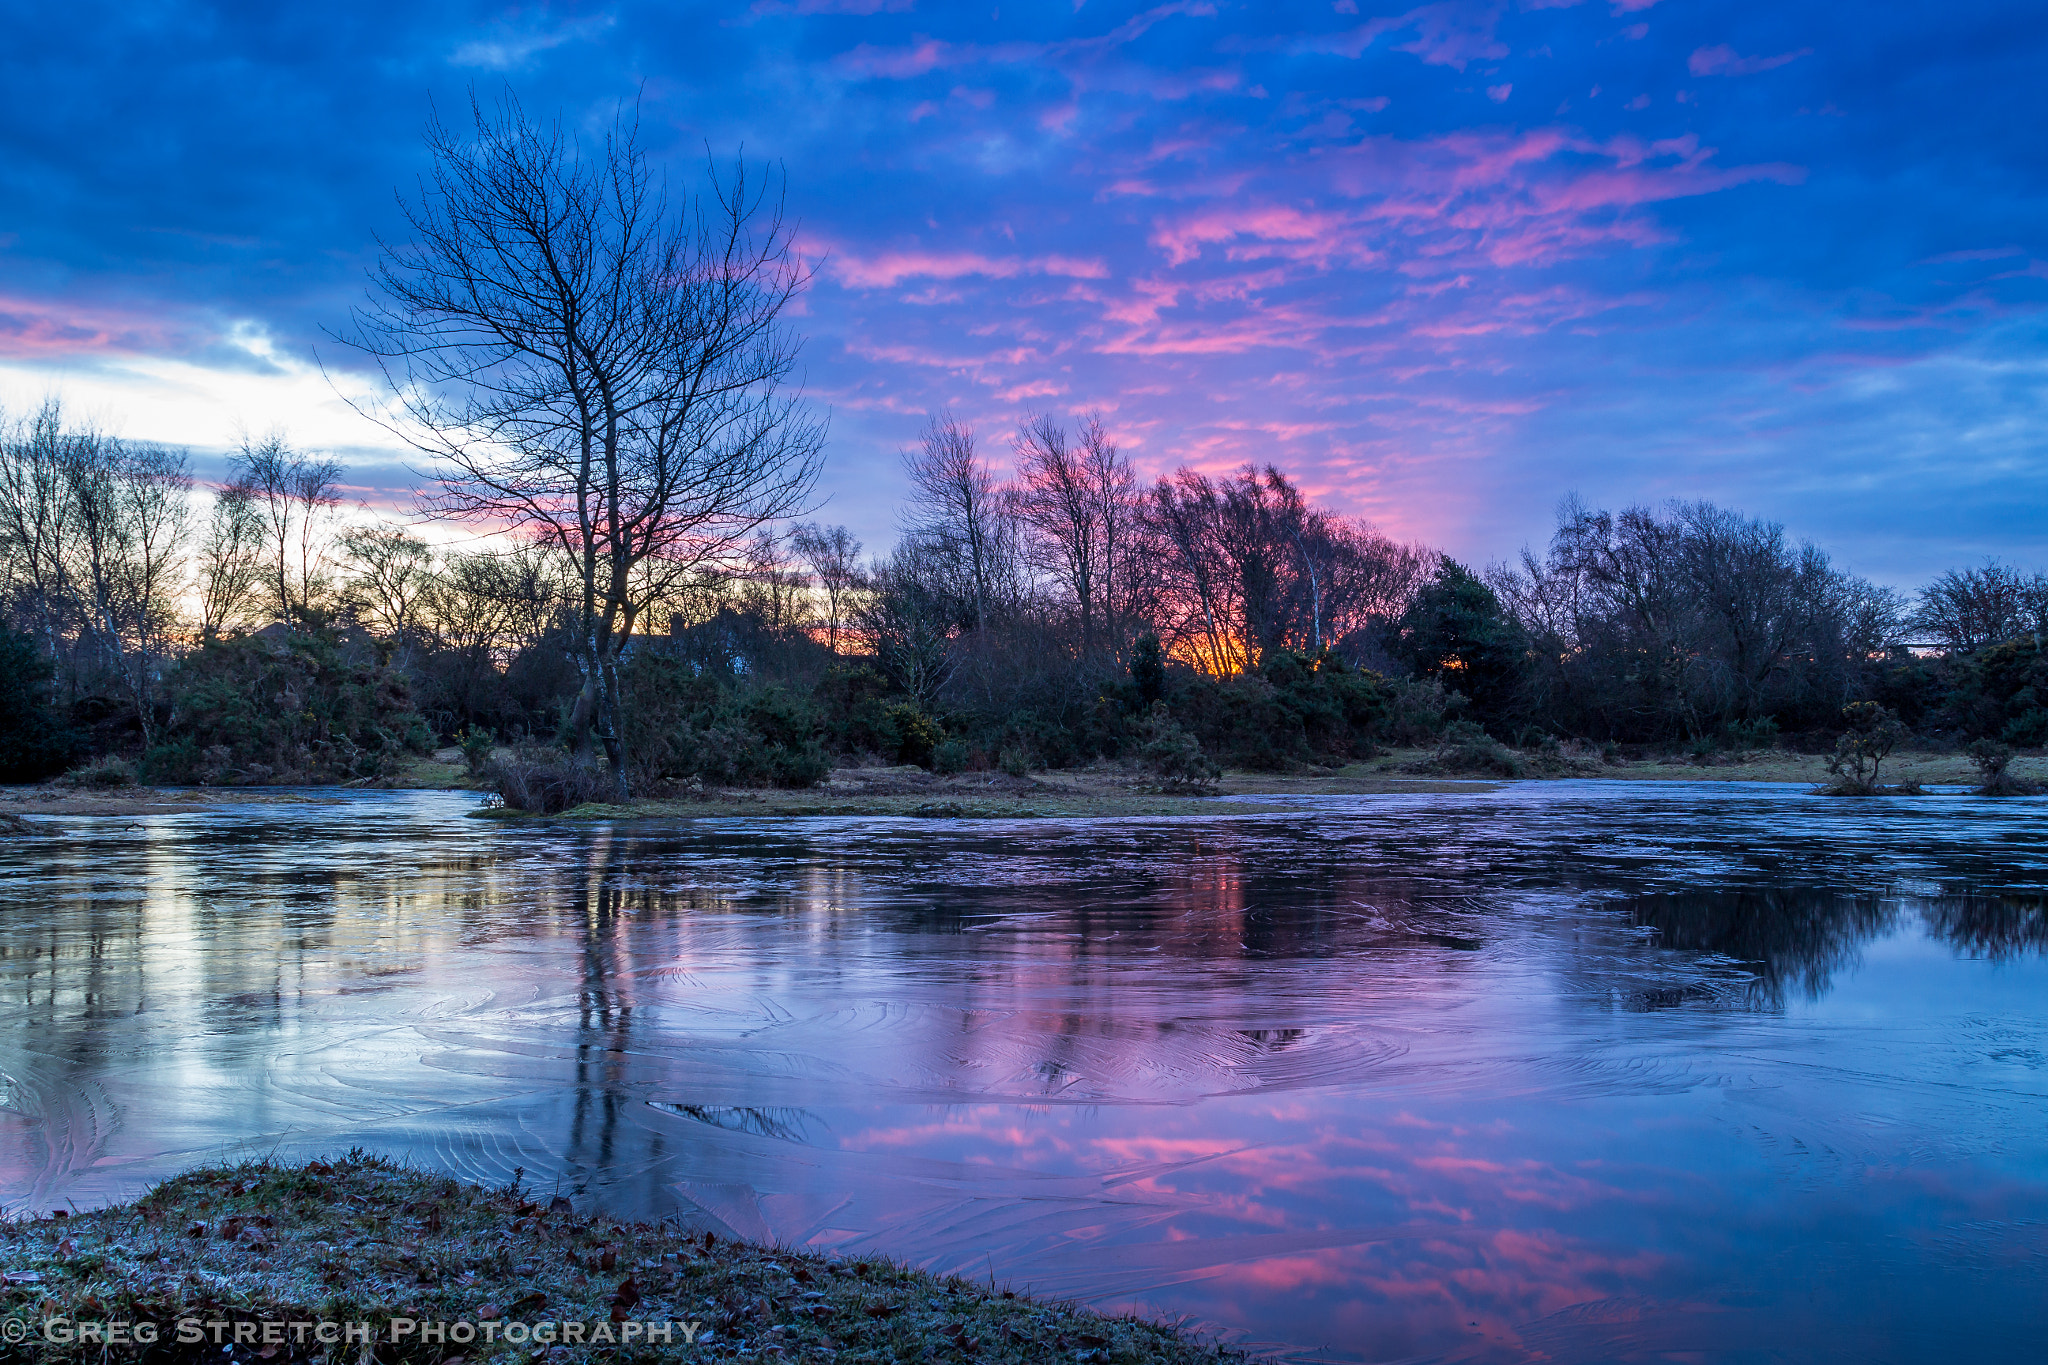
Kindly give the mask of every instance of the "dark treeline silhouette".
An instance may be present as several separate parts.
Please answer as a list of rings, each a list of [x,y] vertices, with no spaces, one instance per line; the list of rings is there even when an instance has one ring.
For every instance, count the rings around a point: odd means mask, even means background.
[[[1705,751],[1785,744],[1824,750],[1860,715],[1938,743],[2032,747],[2048,742],[2048,687],[2039,644],[2048,583],[1996,563],[1941,575],[1914,602],[1845,572],[1777,526],[1702,502],[1601,512],[1567,499],[1548,547],[1480,572],[1320,507],[1273,465],[1214,475],[1187,467],[1146,484],[1100,419],[1031,418],[1009,443],[1006,476],[965,423],[940,415],[905,459],[900,539],[872,559],[842,527],[764,523],[634,589],[634,628],[616,641],[616,751],[568,758],[592,727],[586,558],[556,536],[524,535],[440,551],[398,525],[352,523],[338,503],[339,467],[276,436],[244,441],[220,490],[193,491],[182,453],[116,440],[72,424],[51,404],[0,437],[0,764],[12,781],[83,767],[80,780],[230,782],[376,780],[449,743],[544,805],[700,784],[812,784],[837,763],[911,763],[944,772],[1133,762],[1167,785],[1202,786],[1221,764],[1271,769],[1340,764],[1394,745],[1424,746],[1437,764],[1519,772],[1573,746]]]

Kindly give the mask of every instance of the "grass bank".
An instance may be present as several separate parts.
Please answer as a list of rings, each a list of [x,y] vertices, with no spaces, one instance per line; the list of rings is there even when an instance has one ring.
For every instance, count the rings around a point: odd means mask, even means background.
[[[1280,812],[1292,796],[1492,792],[1506,782],[1582,778],[1641,783],[1696,782],[1777,782],[1819,787],[1829,780],[1823,756],[1777,750],[1605,760],[1581,756],[1520,778],[1473,774],[1426,774],[1433,752],[1412,748],[1337,769],[1286,773],[1226,772],[1215,788],[1217,795],[1276,798],[1271,805],[1239,800],[1222,807],[1209,797],[1162,791],[1141,773],[1111,766],[1014,776],[1001,773],[934,774],[916,767],[838,768],[818,787],[799,790],[709,788],[670,798],[580,807],[556,819],[679,818],[755,818],[869,815],[956,819],[1089,818]],[[24,832],[13,818],[23,814],[136,815],[197,811],[216,804],[295,803],[320,800],[319,793],[258,787],[94,789],[48,784],[0,790],[0,833]],[[1883,780],[1935,788],[1973,787],[1981,780],[1966,754],[1905,749],[1885,761]],[[481,789],[465,766],[442,755],[378,785],[381,789]],[[2023,755],[2012,762],[2013,776],[2048,783],[2048,756]],[[485,811],[490,819],[531,819],[517,812]]]
[[[164,1182],[133,1203],[87,1213],[0,1221],[0,1326],[9,1358],[54,1361],[362,1362],[545,1361],[549,1363],[745,1359],[824,1363],[950,1361],[1035,1363],[1051,1359],[1121,1365],[1218,1365],[1243,1358],[1154,1323],[1103,1316],[865,1257],[845,1260],[748,1245],[613,1219],[517,1188],[488,1190],[353,1152],[340,1160],[201,1168]],[[81,1324],[118,1323],[129,1342],[82,1340]]]

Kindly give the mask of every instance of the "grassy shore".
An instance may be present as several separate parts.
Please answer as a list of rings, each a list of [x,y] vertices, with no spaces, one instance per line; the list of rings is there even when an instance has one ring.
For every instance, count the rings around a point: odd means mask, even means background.
[[[519,1188],[486,1190],[356,1153],[332,1161],[202,1168],[165,1182],[132,1203],[92,1212],[0,1222],[0,1321],[6,1358],[52,1361],[364,1362],[545,1361],[550,1365],[696,1358],[805,1362],[969,1361],[1026,1365],[1054,1359],[1121,1365],[1220,1365],[1243,1357],[1163,1326],[1030,1299],[991,1286],[914,1271],[876,1257],[838,1258],[772,1249],[618,1220]],[[80,1324],[118,1323],[121,1337],[156,1336],[149,1345],[81,1339]]]
[[[999,773],[934,774],[910,767],[836,769],[820,787],[797,791],[713,788],[619,807],[593,803],[557,819],[660,817],[746,818],[871,815],[960,819],[1066,818],[1279,812],[1293,796],[1491,792],[1507,782],[1586,778],[1644,783],[1695,782],[1772,782],[1819,786],[1828,780],[1823,756],[1772,750],[1694,758],[1676,756],[1608,761],[1582,756],[1525,779],[1415,773],[1430,757],[1425,750],[1402,750],[1342,768],[1285,774],[1228,772],[1214,790],[1220,796],[1276,798],[1271,804],[1240,800],[1221,806],[1209,797],[1161,791],[1141,773],[1112,766],[1017,776]],[[212,804],[317,801],[317,794],[261,788],[161,789],[143,787],[86,789],[52,784],[0,790],[0,834],[13,829],[13,818],[24,814],[135,815],[200,810]],[[1974,786],[1979,779],[1965,754],[1913,750],[1897,753],[1884,764],[1884,782],[1949,788]],[[462,764],[443,753],[377,785],[387,789],[474,789],[477,785]],[[2048,758],[2028,754],[2012,761],[2013,776],[2048,782]],[[482,811],[491,819],[524,819],[520,812]]]

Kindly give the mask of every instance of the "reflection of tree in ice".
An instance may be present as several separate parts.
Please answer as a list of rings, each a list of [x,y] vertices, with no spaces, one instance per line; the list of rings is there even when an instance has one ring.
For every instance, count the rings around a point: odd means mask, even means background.
[[[1627,903],[1638,925],[1655,930],[1661,947],[1714,953],[1737,961],[1754,974],[1746,1003],[1766,1008],[1781,1006],[1789,989],[1816,999],[1825,992],[1835,974],[1856,964],[1862,943],[1891,928],[1897,919],[1897,904],[1872,896],[1851,896],[1817,889],[1762,889],[1731,892],[1682,892],[1640,897]]]
[[[1683,892],[1637,898],[1626,904],[1639,925],[1655,930],[1660,947],[1718,954],[1741,964],[1754,975],[1744,1003],[1769,1008],[1780,1006],[1791,989],[1816,999],[1826,991],[1835,975],[1856,965],[1862,944],[1898,925],[1902,902],[1872,895],[1853,896],[1822,890],[1779,889],[1730,892]],[[2048,951],[2048,897],[1963,894],[1903,902],[1917,908],[1929,935],[1964,955],[2001,960]],[[1650,1007],[1680,1004],[1711,994],[1700,987],[1650,992],[1643,1002]]]
[[[724,1130],[804,1144],[812,1142],[810,1128],[820,1122],[817,1115],[800,1108],[737,1106],[714,1106],[652,1102],[655,1108]]]
[[[1921,912],[1930,935],[1950,944],[1959,954],[2001,960],[2048,951],[2048,897],[1965,895],[1938,898],[1926,903]]]

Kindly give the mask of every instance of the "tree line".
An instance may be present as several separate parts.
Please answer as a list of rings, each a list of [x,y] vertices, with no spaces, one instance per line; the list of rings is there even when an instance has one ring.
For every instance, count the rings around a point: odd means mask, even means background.
[[[369,299],[336,334],[386,377],[386,401],[364,410],[429,465],[412,526],[365,519],[344,506],[342,467],[279,433],[242,439],[220,488],[197,488],[187,453],[69,423],[55,402],[0,427],[0,774],[16,780],[77,766],[174,782],[376,781],[444,743],[503,766],[505,745],[528,750],[505,781],[568,796],[620,798],[696,782],[815,782],[836,761],[883,759],[949,770],[1139,761],[1167,782],[1201,784],[1223,763],[1268,767],[1345,762],[1391,744],[1427,744],[1452,761],[1514,768],[1512,753],[1570,742],[1693,749],[1826,740],[1861,703],[1926,734],[2027,746],[2048,742],[2048,677],[2039,650],[2048,583],[1995,562],[1942,575],[1912,599],[1858,577],[1775,524],[1701,501],[1607,511],[1566,500],[1548,546],[1491,567],[1471,567],[1318,505],[1277,463],[1143,478],[1100,415],[1035,414],[993,444],[951,413],[934,414],[903,458],[899,537],[872,558],[845,528],[809,521],[826,424],[802,393],[790,306],[808,282],[774,177],[741,163],[706,166],[692,193],[671,192],[625,112],[594,138],[528,115],[510,96],[426,135],[432,170],[405,205],[408,239],[385,247]],[[434,522],[468,535],[467,548],[435,548],[419,529]]]
[[[1566,500],[1549,546],[1480,572],[1318,506],[1276,465],[1217,476],[1186,467],[1147,483],[1099,416],[1033,416],[1008,438],[1000,465],[968,424],[940,413],[904,458],[901,536],[873,558],[844,527],[765,518],[626,594],[632,617],[614,621],[612,736],[583,750],[606,795],[692,781],[815,781],[831,763],[877,758],[943,767],[1040,767],[1142,757],[1189,780],[1217,761],[1270,767],[1346,761],[1390,743],[1431,743],[1460,728],[1521,748],[1562,740],[1700,750],[1828,738],[1851,702],[1877,701],[1930,735],[2048,743],[2038,639],[2048,612],[2048,579],[1995,563],[1941,574],[1913,599],[1850,574],[1776,525],[1698,501],[1609,512]],[[412,528],[348,515],[339,465],[273,435],[241,442],[218,489],[195,488],[186,453],[69,424],[53,402],[0,432],[0,558],[12,776],[35,776],[111,755],[166,781],[372,780],[450,742],[577,747],[594,728],[590,559],[560,536],[527,526],[470,548],[434,548]]]

